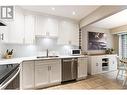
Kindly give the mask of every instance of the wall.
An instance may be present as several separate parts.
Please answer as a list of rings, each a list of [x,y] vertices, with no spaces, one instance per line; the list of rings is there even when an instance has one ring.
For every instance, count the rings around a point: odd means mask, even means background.
[[[103,50],[89,50],[87,49],[88,41],[87,43],[88,39],[88,36],[87,35],[88,31],[95,32],[99,32],[106,33],[107,37],[107,47],[110,48],[114,47],[114,45],[112,44],[114,44],[113,40],[113,36],[108,29],[99,28],[91,26],[86,26],[88,27],[84,27],[80,30],[82,30],[82,50],[88,52],[90,54],[97,54],[106,52]]]
[[[36,56],[40,56],[38,55],[42,56],[45,56],[46,54],[46,49],[49,49],[49,55],[70,55],[71,53],[71,49],[75,49],[79,47],[75,46],[69,45],[58,45],[57,43],[57,39],[51,38],[36,38],[36,44],[32,45],[18,44],[0,44],[0,52],[2,55],[3,56],[8,48],[9,50],[14,49],[14,52],[13,57],[21,57]]]

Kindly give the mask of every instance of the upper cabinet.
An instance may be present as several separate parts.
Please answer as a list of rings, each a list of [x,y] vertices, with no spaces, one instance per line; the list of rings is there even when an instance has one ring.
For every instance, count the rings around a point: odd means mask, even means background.
[[[58,24],[59,26],[58,20],[54,19],[56,18],[51,18],[43,16],[36,16],[36,20],[35,29],[36,33],[35,31],[35,35],[39,36],[43,36],[56,37],[58,36]]]
[[[34,27],[35,23],[35,16],[31,15],[25,15],[24,19],[25,18],[24,22],[25,20],[24,26],[24,30],[25,28],[24,33],[25,31],[24,36],[24,44],[33,44],[35,41],[35,25]]]
[[[0,30],[2,41],[4,36],[4,40],[3,42],[11,43],[22,44],[33,44],[35,41],[35,36],[50,37],[57,38],[58,44],[63,45],[69,44],[72,45],[79,46],[79,30],[78,23],[74,21],[67,19],[57,18],[53,16],[49,16],[43,15],[34,14],[19,7],[15,7],[14,10],[14,19],[12,20],[6,20],[7,26],[6,28]],[[3,33],[2,31],[5,31],[3,35]]]
[[[18,7],[15,7],[14,13],[15,13],[14,15],[14,19],[10,21],[7,22],[8,32],[8,36],[9,34],[8,39],[8,43],[24,44],[33,44],[35,39],[35,35],[34,31],[35,33],[35,27],[34,29],[35,25],[35,22],[34,24],[35,20],[35,16],[34,16],[30,14],[26,14],[23,12],[25,11]]]
[[[23,12],[20,8],[16,7],[13,9],[15,9],[14,12],[15,10],[14,14],[15,12],[14,18],[15,19],[9,22],[8,23],[8,29],[9,27],[8,31],[9,39],[9,43],[23,43],[24,35],[24,17]]]
[[[79,46],[79,32],[78,23],[72,22],[74,21],[66,20],[61,20],[59,24],[59,28],[58,39],[58,44],[66,45],[67,44],[78,46]]]

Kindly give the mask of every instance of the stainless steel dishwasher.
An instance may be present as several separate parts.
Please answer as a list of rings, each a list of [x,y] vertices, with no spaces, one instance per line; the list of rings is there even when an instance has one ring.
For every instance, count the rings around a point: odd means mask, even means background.
[[[76,58],[65,58],[63,59],[62,60],[62,82],[73,80],[75,80],[77,77],[77,67],[78,59]]]

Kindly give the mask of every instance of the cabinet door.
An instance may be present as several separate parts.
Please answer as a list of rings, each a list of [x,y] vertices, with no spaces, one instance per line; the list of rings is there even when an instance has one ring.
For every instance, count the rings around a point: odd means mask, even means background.
[[[0,42],[8,42],[8,27],[6,26],[0,26]]]
[[[77,23],[72,23],[71,26],[72,27],[71,30],[71,36],[70,39],[71,37],[70,41],[71,39],[71,44],[77,46],[79,46],[79,27]]]
[[[34,88],[34,61],[26,61],[22,63],[22,87],[23,89],[27,89]]]
[[[102,73],[102,58],[103,57],[99,56],[98,61],[98,69],[97,73]]]
[[[50,64],[51,68],[50,66],[50,83],[54,83],[61,82],[61,60],[53,60]]]
[[[98,72],[98,63],[99,65],[97,58],[95,57],[91,57],[91,64],[90,62],[91,66],[91,72],[92,76],[93,74],[97,74]]]
[[[109,69],[110,71],[115,70],[117,70],[117,60],[116,56],[111,56],[109,59]]]
[[[79,27],[78,29],[78,24],[76,24],[76,23],[69,20],[62,20],[58,23],[60,23],[59,26],[59,31],[58,36],[59,34],[58,43],[59,44],[63,44],[61,45],[69,44],[78,46],[78,45],[79,41],[78,43],[79,38],[78,40],[79,36],[77,35],[79,35],[78,31]],[[65,38],[66,36],[66,40]]]
[[[35,64],[35,87],[41,87],[46,85],[49,84],[49,65],[44,63],[46,62],[44,61],[45,62],[41,61],[36,61]]]
[[[52,37],[57,37],[58,35],[58,20],[57,20],[53,18],[47,18],[47,22],[46,25],[47,29],[46,34]]]
[[[47,21],[46,17],[40,16],[36,16],[36,17],[35,21],[36,19],[35,24],[35,35],[46,35],[47,30],[46,21]]]
[[[95,56],[91,58],[91,62],[92,60],[91,65],[92,67],[91,68],[92,72],[90,73],[95,74],[97,74],[102,72],[102,64],[101,59],[102,58],[98,57]]]
[[[78,78],[86,77],[87,75],[87,65],[88,61],[87,58],[78,58]]]
[[[24,39],[24,43],[27,44],[33,44],[35,39],[34,29],[34,25],[35,17],[31,15],[25,15],[25,28]]]
[[[9,28],[9,43],[15,43],[22,44],[24,39],[24,17],[23,12],[20,8],[16,7],[15,8],[15,17],[13,21],[9,22],[8,26]]]
[[[36,35],[43,36],[52,36],[50,37],[54,36],[52,37],[57,37],[58,33],[58,20],[57,20],[54,18],[47,17],[43,16],[36,16],[36,24],[35,22],[36,26],[35,24],[36,28]]]

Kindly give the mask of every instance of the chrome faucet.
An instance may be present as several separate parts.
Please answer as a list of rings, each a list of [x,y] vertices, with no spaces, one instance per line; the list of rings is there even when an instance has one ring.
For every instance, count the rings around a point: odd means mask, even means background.
[[[49,51],[50,50],[46,49],[46,57],[49,57]]]

